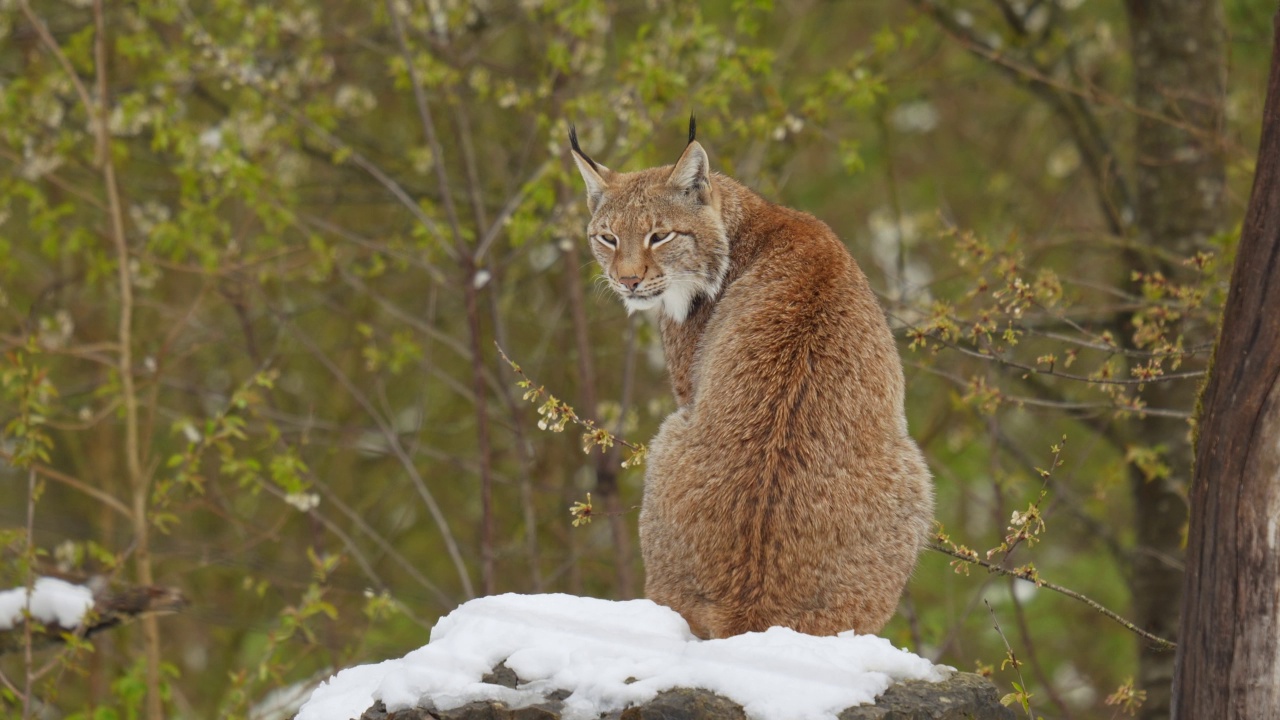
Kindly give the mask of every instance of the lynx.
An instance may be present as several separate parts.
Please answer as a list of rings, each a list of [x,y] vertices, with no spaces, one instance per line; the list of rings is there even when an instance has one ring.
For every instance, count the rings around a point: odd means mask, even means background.
[[[920,450],[907,433],[902,366],[887,323],[863,273],[833,231],[813,216],[772,203],[725,175],[712,172],[691,117],[688,144],[676,164],[626,173],[613,171],[587,157],[570,128],[571,153],[587,188],[589,244],[608,281],[630,311],[659,308],[663,347],[678,409],[666,418],[650,447],[639,526],[648,597],[681,613],[697,636],[714,639],[781,625],[814,635],[878,632],[892,616],[932,524],[932,484]]]

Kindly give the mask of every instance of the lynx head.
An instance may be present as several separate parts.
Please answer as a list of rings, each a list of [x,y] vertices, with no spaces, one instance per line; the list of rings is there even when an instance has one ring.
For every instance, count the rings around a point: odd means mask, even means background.
[[[589,242],[611,288],[621,297],[629,311],[659,307],[676,323],[684,322],[695,299],[702,295],[713,300],[718,294],[729,267],[729,244],[721,211],[722,194],[717,187],[718,179],[711,175],[707,153],[694,138],[696,127],[691,116],[688,146],[675,164],[626,173],[612,171],[588,157],[579,147],[574,129],[570,127],[571,154],[586,183],[588,206],[592,214],[588,227]]]

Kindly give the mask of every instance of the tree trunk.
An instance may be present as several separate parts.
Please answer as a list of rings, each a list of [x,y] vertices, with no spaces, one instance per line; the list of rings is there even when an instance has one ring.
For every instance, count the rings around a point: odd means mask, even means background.
[[[1233,273],[1212,373],[1203,395],[1192,492],[1185,595],[1173,693],[1174,718],[1259,718],[1273,716],[1280,706],[1280,549],[1280,55],[1274,46],[1256,174]],[[1280,44],[1280,17],[1274,20],[1276,37]]]
[[[1139,110],[1134,147],[1134,226],[1142,242],[1181,257],[1191,256],[1224,226],[1222,203],[1226,167],[1218,140],[1225,90],[1225,29],[1220,3],[1215,0],[1127,0],[1134,79],[1134,102]],[[1178,419],[1148,418],[1136,430],[1136,442],[1149,447],[1165,447],[1165,463],[1173,470],[1168,478],[1149,479],[1136,467],[1131,468],[1131,487],[1134,498],[1136,542],[1130,580],[1135,624],[1157,635],[1176,641],[1182,590],[1181,550],[1187,510],[1184,498],[1190,475],[1192,455],[1188,424]],[[1169,717],[1174,654],[1144,646],[1139,652],[1138,687],[1148,694],[1140,716],[1145,720]],[[1191,408],[1195,389],[1167,382],[1151,387],[1144,397],[1150,406]],[[1149,254],[1130,257],[1135,269],[1160,272],[1176,278],[1180,268],[1154,263]]]

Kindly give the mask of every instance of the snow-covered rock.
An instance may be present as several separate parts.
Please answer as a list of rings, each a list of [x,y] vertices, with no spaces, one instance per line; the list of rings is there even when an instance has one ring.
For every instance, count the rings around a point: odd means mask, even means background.
[[[631,718],[702,716],[712,706],[725,706],[728,716],[758,719],[833,719],[850,707],[871,704],[895,682],[930,685],[953,679],[954,671],[892,646],[885,638],[846,633],[833,637],[813,637],[780,627],[725,639],[700,640],[693,636],[680,615],[648,600],[610,601],[564,595],[504,595],[468,601],[437,623],[427,645],[400,659],[346,669],[320,685],[299,712],[297,720],[340,720],[389,713],[397,717],[468,717],[458,713],[474,707],[485,717],[527,716],[573,720],[611,715]],[[692,715],[644,713],[663,702],[692,704]]]
[[[24,611],[28,609],[32,617],[43,624],[53,624],[69,630],[79,626],[87,612],[94,607],[94,597],[91,589],[81,585],[76,585],[54,577],[38,577],[28,599],[27,588],[17,588],[0,591],[0,630],[10,630],[23,622]]]

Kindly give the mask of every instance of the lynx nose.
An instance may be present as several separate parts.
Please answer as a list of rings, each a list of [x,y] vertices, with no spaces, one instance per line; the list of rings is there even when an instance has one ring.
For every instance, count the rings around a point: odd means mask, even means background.
[[[642,281],[642,277],[631,275],[629,276],[624,276],[619,278],[619,281],[630,291],[634,292],[641,283]]]

